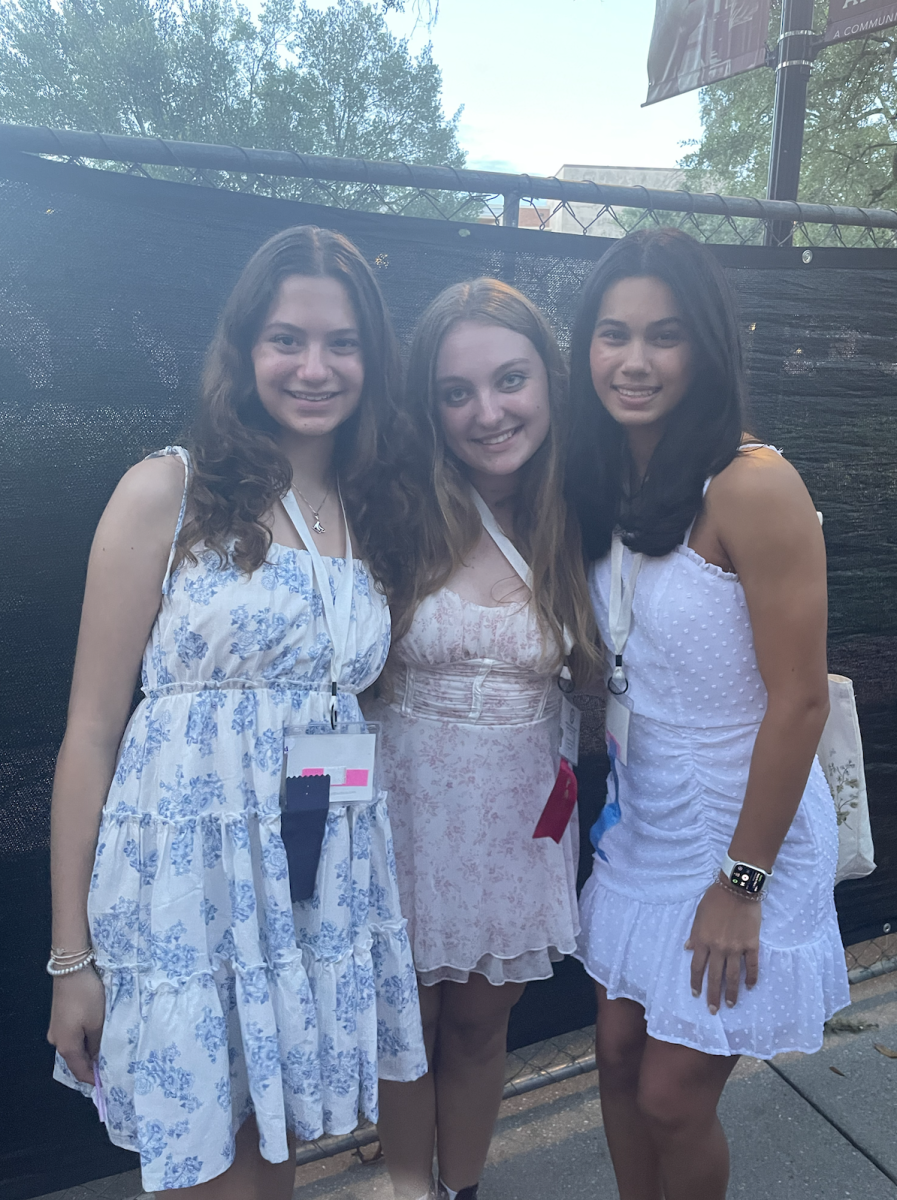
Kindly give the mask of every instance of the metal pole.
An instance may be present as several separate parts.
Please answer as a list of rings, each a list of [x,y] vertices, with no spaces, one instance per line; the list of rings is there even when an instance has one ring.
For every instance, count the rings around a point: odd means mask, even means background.
[[[519,193],[507,193],[503,195],[503,206],[501,218],[501,225],[507,227],[518,227],[519,223],[519,213],[521,197]]]
[[[797,201],[806,110],[807,86],[818,40],[812,30],[814,0],[783,0],[781,28],[776,57],[776,83],[767,195],[770,200]],[[793,234],[793,221],[775,221],[767,225],[766,244],[774,246],[791,246]]]

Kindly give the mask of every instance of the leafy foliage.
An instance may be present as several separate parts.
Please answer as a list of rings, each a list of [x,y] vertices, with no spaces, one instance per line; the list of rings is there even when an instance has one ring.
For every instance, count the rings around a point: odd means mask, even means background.
[[[302,0],[266,0],[257,20],[232,0],[0,0],[0,120],[28,124],[359,158],[463,166],[466,158],[456,136],[461,109],[447,120],[442,110],[440,73],[428,45],[416,56],[388,30],[381,7],[354,0],[341,0],[322,10]],[[402,190],[369,189],[350,185],[317,185],[304,180],[206,172],[206,182],[354,207],[379,208],[402,202]],[[422,199],[405,211],[432,211]],[[154,173],[171,177],[173,171],[159,168]]]
[[[810,76],[799,198],[807,202],[897,208],[897,30],[888,29],[863,38],[822,49]],[[739,195],[765,195],[775,86],[774,72],[762,68],[704,89],[700,96],[703,136],[683,158],[687,187]],[[781,6],[774,5],[770,42],[776,41]],[[816,28],[822,28],[828,5],[817,0]]]

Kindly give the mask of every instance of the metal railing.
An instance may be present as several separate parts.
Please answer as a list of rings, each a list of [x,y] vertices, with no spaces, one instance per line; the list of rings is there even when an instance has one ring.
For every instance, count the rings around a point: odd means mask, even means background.
[[[796,245],[897,247],[897,211],[800,203],[605,184],[499,172],[309,155],[287,150],[268,150],[5,124],[0,124],[0,149],[58,157],[71,161],[123,165],[128,171],[148,174],[147,167],[197,184],[248,191],[340,207],[541,230],[617,236],[646,224],[677,224],[707,243],[762,244],[767,228],[778,222],[794,228]]]

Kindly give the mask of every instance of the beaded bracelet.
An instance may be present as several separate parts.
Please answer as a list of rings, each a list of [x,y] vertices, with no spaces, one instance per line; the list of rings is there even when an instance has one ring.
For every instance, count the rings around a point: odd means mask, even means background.
[[[65,976],[81,970],[96,962],[96,953],[93,948],[89,948],[78,961],[69,963],[64,958],[61,962],[53,953],[47,963],[46,968],[47,973],[54,977]]]
[[[766,893],[762,891],[758,894],[750,894],[737,889],[719,875],[717,875],[714,880],[715,884],[724,890],[744,900],[754,903],[758,903],[762,901]]]

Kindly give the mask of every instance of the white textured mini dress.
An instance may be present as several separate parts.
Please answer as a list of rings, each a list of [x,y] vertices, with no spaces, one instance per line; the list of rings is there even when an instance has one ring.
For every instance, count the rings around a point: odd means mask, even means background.
[[[286,855],[280,832],[280,799],[285,737],[329,729],[331,643],[308,552],[273,544],[263,565],[249,576],[200,547],[196,563],[182,562],[165,582],[162,602],[143,658],[143,699],[126,729],[101,822],[87,911],[106,994],[106,1012],[98,1064],[112,1143],[139,1152],[145,1191],[191,1186],[216,1177],[232,1163],[236,1129],[254,1112],[263,1156],[275,1163],[288,1158],[287,1129],[302,1139],[352,1131],[360,1113],[377,1120],[377,1078],[411,1081],[427,1071],[410,946],[399,906],[387,807],[382,794],[370,805],[331,804],[313,897],[292,905]],[[390,644],[390,613],[365,564],[355,559],[351,616],[338,699],[340,720],[360,721],[357,695],[378,677]],[[88,1094],[94,1090],[78,1083],[58,1056],[56,1077]],[[345,558],[324,559],[335,582],[346,568]]]
[[[624,654],[629,690],[620,700],[631,710],[627,766],[618,764],[620,820],[600,838],[606,861],[597,856],[580,900],[581,931],[577,956],[611,998],[626,997],[644,1006],[649,1036],[714,1054],[770,1057],[782,1051],[816,1051],[822,1044],[824,1021],[850,1002],[846,969],[833,898],[838,842],[835,808],[824,776],[816,760],[794,820],[782,846],[763,902],[758,983],[751,991],[741,987],[736,1005],[711,1015],[704,996],[693,998],[690,983],[691,952],[684,951],[699,900],[718,872],[739,817],[758,728],[766,710],[767,695],[757,664],[745,594],[737,576],[708,563],[685,544],[663,558],[644,557],[635,590],[632,627]],[[593,567],[590,586],[599,631],[609,646],[610,555]],[[633,554],[624,549],[623,580],[628,578]]]
[[[531,837],[555,782],[559,765],[559,694],[556,665],[546,653],[537,620],[529,604],[478,605],[444,587],[420,603],[408,633],[394,646],[390,667],[393,695],[390,703],[377,702],[369,716],[382,723],[379,748],[383,787],[388,788],[402,911],[406,915],[416,969],[422,983],[466,982],[473,971],[496,985],[551,977],[553,963],[575,949],[578,920],[575,888],[578,848],[576,813],[560,843]]]

